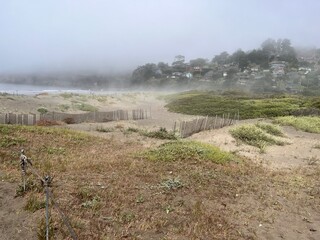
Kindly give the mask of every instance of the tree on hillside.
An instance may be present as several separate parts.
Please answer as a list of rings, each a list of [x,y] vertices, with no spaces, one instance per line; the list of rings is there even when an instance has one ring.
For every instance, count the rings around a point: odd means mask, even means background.
[[[160,71],[164,74],[168,75],[172,73],[172,69],[168,64],[163,62],[159,62],[157,66]]]
[[[212,63],[217,63],[221,65],[226,64],[230,61],[229,60],[230,55],[225,51],[221,53],[220,54],[215,56],[212,60]]]
[[[265,69],[268,69],[269,67],[269,58],[266,52],[262,50],[258,49],[260,50],[254,50],[249,53],[248,52],[247,58],[250,63],[252,63],[256,64]]]
[[[172,64],[172,72],[185,72],[186,70],[185,57],[182,55],[177,55],[176,57],[175,55],[174,62]]]
[[[185,56],[181,55],[177,55],[177,57],[176,55],[172,64],[172,66],[179,66],[184,65],[185,61]]]
[[[208,60],[209,59],[200,58],[196,58],[198,59],[190,60],[190,66],[193,67],[203,67],[207,64]]]
[[[273,39],[268,39],[262,43],[261,46],[262,51],[268,56],[269,62],[273,61],[275,59],[288,62],[291,67],[297,67],[298,65],[297,55],[294,48],[291,45],[291,41],[288,39],[278,39],[277,41]]]
[[[269,60],[273,60],[270,58],[274,58],[277,54],[277,42],[273,39],[270,38],[266,40],[261,44],[261,48],[264,53],[268,58]]]
[[[157,65],[156,65],[152,63],[149,63],[142,66],[140,66],[136,69],[133,71],[131,80],[132,80],[133,83],[138,84],[143,83],[153,77],[156,77],[157,75],[157,69],[158,71]]]
[[[234,53],[232,54],[230,58],[232,62],[236,63],[241,71],[243,71],[248,65],[249,64],[247,54],[243,51],[240,49],[238,50]]]
[[[291,67],[297,67],[298,65],[298,61],[296,55],[296,53],[294,49],[291,45],[291,41],[288,39],[282,39],[284,40],[280,40],[280,47],[279,60],[285,61],[289,63]]]

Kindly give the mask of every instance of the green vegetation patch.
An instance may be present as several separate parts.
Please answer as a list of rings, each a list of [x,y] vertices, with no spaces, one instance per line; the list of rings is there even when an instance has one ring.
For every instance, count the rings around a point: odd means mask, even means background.
[[[47,146],[46,148],[42,148],[43,151],[47,153],[51,152],[63,154],[65,150],[65,147],[56,146],[54,142],[59,142],[58,138],[59,139],[63,138],[67,143],[72,145],[81,143],[85,143],[90,138],[87,134],[80,132],[73,131],[68,129],[53,128],[40,126],[33,126],[11,125],[0,125],[0,147],[15,147],[24,145],[28,145],[34,140],[40,141],[45,138],[50,138],[53,146]],[[39,138],[38,140],[34,137],[36,134]],[[55,138],[55,141],[51,140]]]
[[[25,138],[17,137],[8,136],[4,135],[5,136],[0,136],[0,147],[4,147],[19,146],[27,141],[26,140]]]
[[[9,134],[13,132],[15,131],[10,127],[12,126],[1,124],[0,125],[0,133],[3,134]]]
[[[100,126],[96,128],[96,131],[101,132],[107,133],[112,132],[116,131],[115,130],[114,128],[108,128]]]
[[[285,117],[279,117],[274,120],[275,123],[282,125],[292,126],[297,129],[300,130],[307,132],[314,133],[320,133],[320,117],[301,117],[287,116]]]
[[[99,110],[97,108],[89,104],[83,103],[76,103],[75,106],[78,110],[92,112]]]
[[[284,133],[283,133],[278,125],[263,123],[258,123],[254,125],[263,130],[269,134],[276,136],[278,136],[283,137],[284,135]]]
[[[144,131],[140,133],[143,135],[152,138],[162,139],[177,140],[177,137],[174,132],[170,131],[167,131],[166,128],[160,128],[159,130],[155,131]]]
[[[143,152],[143,157],[153,161],[176,161],[199,160],[205,160],[212,161],[216,163],[223,163],[231,160],[235,157],[232,154],[222,151],[218,148],[209,144],[202,143],[193,141],[173,141],[160,145],[158,148],[150,150],[144,153]]]
[[[45,108],[45,107],[41,107],[36,110],[41,114],[44,114],[48,113],[48,109]]]
[[[162,127],[158,130],[153,131],[141,130],[143,129],[129,127],[129,128],[121,131],[125,134],[137,133],[140,135],[145,136],[151,138],[161,139],[166,140],[164,139],[171,140],[177,140],[178,138],[178,136],[176,136],[175,132],[171,131],[167,131],[167,129]]]
[[[230,130],[231,135],[232,135],[235,139],[240,140],[247,144],[258,147],[260,150],[264,150],[266,146],[273,145],[284,145],[287,143],[286,142],[278,138],[259,127],[255,125],[248,124],[246,125],[242,125],[234,128]]]
[[[178,178],[171,178],[167,179],[161,182],[160,186],[168,190],[175,190],[183,187],[184,186],[180,179]]]
[[[59,108],[62,112],[68,111],[70,109],[70,105],[65,104],[61,104],[60,103]]]
[[[316,108],[320,106],[314,104],[314,102],[319,101],[319,97],[306,97],[286,95],[267,95],[263,96],[244,94],[246,93],[238,94],[229,94],[219,95],[214,92],[205,92],[193,91],[184,93],[171,95],[165,98],[169,102],[166,106],[170,111],[194,115],[213,116],[217,115],[230,114],[231,118],[235,116],[239,113],[241,119],[249,119],[263,117],[270,117],[287,116],[299,110],[303,109]]]

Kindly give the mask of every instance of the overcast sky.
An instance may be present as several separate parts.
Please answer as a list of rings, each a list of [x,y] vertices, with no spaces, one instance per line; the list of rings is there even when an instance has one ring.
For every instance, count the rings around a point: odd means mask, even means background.
[[[268,38],[287,38],[291,40],[293,46],[314,46],[319,47],[320,35],[319,27],[320,17],[320,0],[314,0],[138,0],[0,0],[0,72],[13,71],[42,71],[89,70],[107,71],[134,68],[145,63],[163,61],[171,64],[175,55],[182,54],[188,60],[200,57],[211,59],[216,55],[225,50],[231,53],[240,48],[246,51],[254,48],[258,48],[262,42]]]

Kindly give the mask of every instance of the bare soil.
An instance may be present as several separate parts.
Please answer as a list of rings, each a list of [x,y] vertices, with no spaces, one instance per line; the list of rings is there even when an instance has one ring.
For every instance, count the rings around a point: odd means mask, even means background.
[[[23,210],[26,201],[25,199],[16,197],[16,192],[17,185],[14,183],[7,182],[3,180],[0,183],[0,240],[11,240],[13,239],[18,240],[23,239],[28,240],[37,238],[36,231],[36,227],[34,224],[33,217],[30,217],[30,213]],[[4,173],[0,172],[0,176]]]
[[[320,142],[320,134],[315,134],[298,131],[291,127],[281,127],[289,144],[284,146],[272,146],[267,148],[265,153],[260,153],[259,149],[237,142],[229,133],[231,127],[202,132],[192,135],[189,139],[209,143],[217,146],[224,150],[232,152],[251,160],[255,164],[262,168],[260,182],[237,189],[230,189],[230,193],[233,197],[229,199],[224,199],[225,203],[221,207],[221,212],[228,215],[229,220],[244,239],[320,239],[320,208],[319,204],[320,194],[319,164],[320,149],[316,147]],[[147,108],[151,109],[151,118],[137,121],[123,121],[103,123],[86,123],[60,126],[90,133],[95,136],[106,138],[126,145],[138,142],[143,148],[156,146],[165,141],[144,137],[135,133],[129,134],[124,133],[128,127],[146,129],[157,129],[161,127],[171,130],[175,121],[191,119],[196,117],[168,112],[164,106],[164,101],[158,98],[158,94],[137,93],[133,94],[116,94],[109,96],[103,101],[88,98],[85,102],[104,110]],[[30,213],[23,211],[24,200],[20,198],[15,198],[16,183],[7,182],[5,178],[1,178],[0,187],[0,239],[36,239],[35,227],[30,220]],[[31,112],[35,113],[40,106],[45,107],[50,111],[58,111],[62,105],[72,105],[72,101],[80,99],[70,98],[65,98],[59,95],[40,95],[38,96],[21,96],[15,97],[1,96],[0,103],[0,112]],[[148,238],[147,230],[141,239],[162,239],[163,235],[150,234]],[[107,133],[97,132],[98,127],[115,129]],[[264,119],[241,121],[237,124],[260,121],[269,121]],[[204,202],[203,205],[209,208],[212,202]],[[251,186],[255,191],[243,191]],[[79,111],[71,108],[67,111],[74,112]],[[173,237],[167,239],[180,239]],[[222,235],[220,239],[225,239]]]

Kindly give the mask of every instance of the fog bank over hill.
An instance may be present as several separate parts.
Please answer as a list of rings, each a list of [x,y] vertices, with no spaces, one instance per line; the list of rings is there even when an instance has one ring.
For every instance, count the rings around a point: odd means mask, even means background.
[[[136,1],[122,0],[118,1],[98,0],[93,2],[84,0],[70,1],[10,0],[12,1],[2,1],[0,9],[0,73],[10,73],[69,72],[94,72],[95,74],[127,71],[149,62],[160,62],[171,63],[176,55],[183,54],[188,61],[199,57],[210,59],[223,51],[233,52],[240,48],[245,52],[256,47],[264,40],[268,38],[287,38],[291,40],[293,46],[317,46],[320,35],[318,29],[320,2],[311,0],[302,1],[294,0],[275,0],[265,1],[243,0],[220,1],[202,0],[198,1],[190,0],[170,0],[156,1],[140,0]]]

